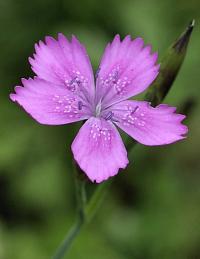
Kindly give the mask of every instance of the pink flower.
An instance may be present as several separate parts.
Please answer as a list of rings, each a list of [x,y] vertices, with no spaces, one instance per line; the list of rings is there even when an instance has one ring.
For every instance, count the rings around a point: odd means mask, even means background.
[[[120,168],[125,168],[128,163],[127,152],[120,136],[115,126],[116,125],[136,140],[145,145],[160,145],[169,144],[184,138],[188,128],[180,123],[186,116],[175,113],[176,108],[162,104],[153,109],[148,102],[128,100],[127,99],[144,91],[154,80],[158,76],[159,65],[156,65],[157,53],[151,54],[151,46],[143,46],[143,41],[140,37],[133,40],[128,35],[122,42],[117,34],[112,43],[107,45],[95,77],[95,82],[90,61],[85,49],[73,35],[70,43],[63,34],[58,34],[58,41],[51,37],[46,37],[45,44],[41,41],[35,45],[35,51],[34,58],[29,58],[32,69],[37,75],[34,79],[22,79],[23,86],[15,86],[15,93],[10,95],[11,101],[16,101],[37,121],[42,124],[53,125],[65,124],[83,120],[87,120],[79,131],[72,144],[72,151],[75,159],[90,180],[99,183],[117,174]]]

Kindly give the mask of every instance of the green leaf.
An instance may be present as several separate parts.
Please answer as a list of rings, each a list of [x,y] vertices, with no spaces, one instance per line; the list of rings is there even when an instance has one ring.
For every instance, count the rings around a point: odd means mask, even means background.
[[[165,97],[172,86],[173,83],[183,63],[186,54],[189,41],[192,32],[194,27],[195,22],[193,19],[189,24],[187,28],[185,30],[180,36],[168,49],[161,61],[160,71],[158,76],[150,88],[145,97],[145,100],[151,102],[152,106],[155,106],[162,102],[162,101]]]

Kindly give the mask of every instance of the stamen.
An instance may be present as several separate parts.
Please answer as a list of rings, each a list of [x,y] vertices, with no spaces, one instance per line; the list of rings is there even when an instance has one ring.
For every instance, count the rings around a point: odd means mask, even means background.
[[[66,84],[68,89],[73,92],[74,92],[78,89],[76,88],[81,85],[82,81],[76,76],[75,77],[70,80],[71,81],[66,80],[65,83]]]
[[[133,111],[132,110],[130,114],[132,115],[138,110],[139,106],[136,106]]]
[[[114,114],[112,113],[114,112],[109,111],[105,117],[105,120],[111,120]]]
[[[80,100],[78,103],[78,109],[81,110],[82,110],[83,104]]]
[[[115,89],[119,87],[120,81],[120,67],[119,65],[113,69],[112,70],[108,76],[106,77],[108,78],[103,79],[102,77],[101,82],[101,83],[103,87],[107,87],[107,89],[104,94],[102,98],[102,102],[103,101],[105,97],[109,94],[109,92],[113,90],[113,87],[115,87]],[[116,89],[117,93],[117,95],[119,91],[117,90]]]
[[[115,71],[114,72],[114,73],[112,81],[113,84],[116,84],[118,80],[119,76],[119,71],[117,70]]]
[[[112,111],[108,111],[108,112],[104,118],[106,120],[111,120],[113,122],[120,122],[120,120],[118,120],[118,117],[116,112],[115,115],[113,111],[120,112],[122,112],[126,115],[124,116],[129,116],[129,121],[130,119],[139,108],[139,106],[135,106],[133,109],[130,107],[131,108],[130,110],[128,106],[128,115],[127,113],[127,109],[113,109]],[[133,118],[133,120],[137,120],[137,118]],[[143,115],[144,117],[144,114]]]
[[[74,77],[70,82],[71,86],[74,82],[76,82],[77,77]]]
[[[79,87],[81,83],[81,80],[77,77],[75,81],[76,82]]]
[[[96,72],[95,75],[96,80],[97,79],[99,75],[100,69],[100,67],[99,67]]]

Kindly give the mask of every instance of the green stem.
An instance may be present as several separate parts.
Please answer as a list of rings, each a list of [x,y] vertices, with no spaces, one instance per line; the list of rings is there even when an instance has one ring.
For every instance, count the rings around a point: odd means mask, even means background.
[[[64,240],[58,249],[55,254],[52,258],[55,259],[59,259],[63,258],[66,253],[69,249],[70,248],[73,241],[79,233],[83,224],[83,221],[79,218],[78,218],[74,225],[71,228],[67,234]]]
[[[75,166],[74,168],[74,172],[75,184],[76,195],[77,205],[77,218],[73,226],[71,227],[64,240],[61,244],[59,248],[57,250],[55,254],[52,258],[53,259],[59,259],[63,258],[71,246],[71,245],[73,241],[79,233],[85,221],[86,216],[85,213],[86,196],[85,187],[85,181],[82,179],[80,179],[75,170]]]
[[[110,179],[98,185],[91,198],[86,207],[85,211],[86,215],[87,223],[91,220],[100,206],[112,182],[112,179]]]
[[[79,211],[77,219],[74,224],[70,229],[61,245],[58,249],[53,258],[54,259],[60,259],[64,257],[70,248],[73,241],[78,235],[83,226],[91,221],[91,220],[100,206],[107,192],[109,187],[112,183],[112,179],[106,181],[101,184],[98,185],[92,196],[92,197],[85,207],[86,202],[85,187],[85,181],[78,179],[77,181],[76,179],[76,190],[77,200],[79,208]],[[78,187],[80,186],[81,188]]]
[[[112,181],[110,180],[103,183],[98,186],[88,204],[85,206],[86,202],[85,187],[85,181],[81,180],[77,178],[76,183],[76,191],[78,207],[78,214],[77,219],[72,227],[71,227],[64,240],[59,247],[56,252],[52,259],[60,259],[64,257],[70,248],[73,241],[78,235],[82,227],[91,220],[95,213],[98,208],[103,200],[107,190],[110,185]]]

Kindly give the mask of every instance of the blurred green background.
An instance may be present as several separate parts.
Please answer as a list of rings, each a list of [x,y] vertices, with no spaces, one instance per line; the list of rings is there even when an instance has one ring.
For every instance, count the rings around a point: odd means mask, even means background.
[[[57,32],[62,32],[69,37],[73,33],[85,44],[95,69],[98,65],[99,59],[107,42],[118,32],[122,37],[130,33],[132,37],[141,36],[157,50],[161,56],[167,48],[184,29],[192,18],[196,18],[196,27],[193,33],[186,58],[179,75],[165,102],[180,108],[192,97],[195,104],[190,111],[188,118],[185,122],[190,128],[187,140],[172,145],[160,147],[147,147],[139,145],[129,154],[130,164],[127,171],[118,174],[105,200],[94,219],[81,233],[73,245],[67,258],[82,259],[200,259],[200,253],[200,131],[200,105],[200,28],[198,24],[200,13],[200,2],[196,0],[169,0],[165,1],[155,0],[122,0],[83,1],[49,0],[37,0],[33,1],[19,0],[0,0],[0,193],[0,259],[43,259],[50,258],[75,218],[75,199],[70,145],[80,125],[50,126],[39,125],[15,104],[10,101],[8,97],[14,86],[20,83],[20,78],[32,75],[27,59],[33,52],[34,43],[48,35],[56,36]]]

